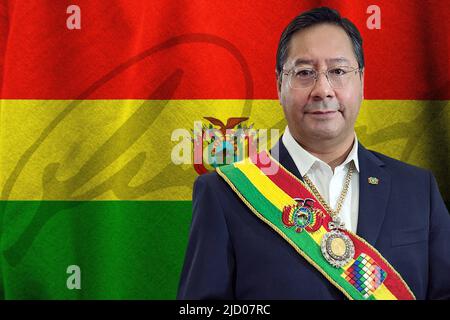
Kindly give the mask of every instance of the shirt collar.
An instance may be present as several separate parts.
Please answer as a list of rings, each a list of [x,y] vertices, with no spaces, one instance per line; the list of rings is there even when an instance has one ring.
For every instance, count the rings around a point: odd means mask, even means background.
[[[282,137],[282,141],[293,160],[299,171],[302,176],[306,174],[316,162],[324,164],[328,166],[327,164],[307,151],[295,140],[290,132],[287,126]],[[354,141],[353,146],[346,159],[340,166],[346,165],[353,160],[356,169],[359,173],[358,148],[358,142],[357,137],[355,132],[355,137]]]

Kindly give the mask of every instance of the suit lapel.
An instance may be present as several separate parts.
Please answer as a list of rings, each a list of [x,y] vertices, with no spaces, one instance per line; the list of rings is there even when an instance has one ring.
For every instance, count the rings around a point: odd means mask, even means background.
[[[302,181],[303,181],[303,179],[296,165],[283,143],[281,138],[280,138],[275,146],[270,150],[272,157],[274,157],[280,164]]]
[[[358,153],[360,169],[360,176],[359,181],[360,185],[359,202],[359,209],[357,229],[357,234],[374,246],[378,238],[379,233],[386,214],[387,205],[391,186],[391,178],[388,172],[382,168],[384,163],[361,145],[359,143]],[[378,178],[378,184],[369,184],[369,177]]]

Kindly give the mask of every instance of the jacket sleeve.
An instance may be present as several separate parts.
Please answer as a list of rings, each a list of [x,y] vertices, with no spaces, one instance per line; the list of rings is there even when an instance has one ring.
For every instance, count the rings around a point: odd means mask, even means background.
[[[430,219],[429,250],[429,278],[427,299],[450,299],[450,215],[440,194],[438,188],[436,181],[432,174],[430,172],[431,191],[430,210],[431,214]]]
[[[233,250],[223,209],[220,199],[220,190],[224,187],[216,174],[210,174],[198,177],[194,184],[193,197],[193,214],[188,244],[180,280],[177,299],[234,299],[233,281],[234,273],[234,259]]]

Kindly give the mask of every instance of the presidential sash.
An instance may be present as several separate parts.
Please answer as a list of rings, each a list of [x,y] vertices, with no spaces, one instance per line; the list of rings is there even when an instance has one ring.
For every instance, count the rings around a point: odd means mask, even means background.
[[[354,300],[414,300],[415,296],[400,275],[382,256],[376,249],[359,236],[347,230],[337,230],[343,236],[333,239],[335,233],[332,218],[323,205],[313,194],[308,186],[298,179],[274,159],[264,150],[251,161],[249,159],[217,168],[218,173],[255,215],[267,224],[288,242],[291,246],[349,299]],[[344,265],[330,263],[330,258],[327,254],[348,255]],[[345,241],[339,239],[347,239],[352,243],[351,250],[346,249]],[[324,240],[328,241],[324,248]]]

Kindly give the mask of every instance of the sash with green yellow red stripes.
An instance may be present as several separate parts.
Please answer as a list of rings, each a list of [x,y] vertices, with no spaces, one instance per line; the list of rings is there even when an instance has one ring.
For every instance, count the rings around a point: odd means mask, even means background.
[[[329,224],[331,217],[322,204],[312,193],[306,185],[283,167],[264,150],[251,161],[249,159],[229,165],[217,168],[218,174],[225,180],[252,212],[286,240],[291,246],[349,299],[362,300],[414,300],[415,296],[400,275],[382,256],[379,252],[363,239],[357,235],[347,230],[342,230],[353,242],[355,248],[354,256],[342,267],[334,267],[326,260],[321,251],[321,239],[329,230]],[[306,199],[313,204],[315,212],[322,212],[319,219],[314,219],[307,228],[298,228],[286,218],[289,208],[298,207],[299,200],[303,203]]]

